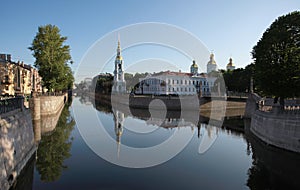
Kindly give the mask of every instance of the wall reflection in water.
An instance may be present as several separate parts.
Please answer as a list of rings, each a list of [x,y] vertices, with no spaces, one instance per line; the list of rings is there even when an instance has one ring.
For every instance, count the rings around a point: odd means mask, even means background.
[[[24,189],[28,190],[32,189],[33,185],[34,167],[35,159],[35,155],[33,155],[31,159],[28,161],[26,165],[21,172],[16,181],[13,185],[10,190],[24,190]]]
[[[55,181],[59,179],[62,174],[62,171],[68,167],[64,163],[65,159],[69,158],[72,155],[70,154],[72,143],[72,139],[70,139],[70,135],[75,125],[74,119],[70,116],[69,107],[71,104],[71,99],[65,106],[62,111],[60,115],[54,115],[52,120],[56,120],[57,124],[53,128],[53,122],[48,123],[50,127],[47,127],[45,122],[41,121],[33,121],[35,143],[39,146],[37,151],[30,160],[22,171],[18,177],[15,184],[11,188],[11,190],[26,189],[33,189],[34,164],[39,174],[41,181],[48,182]],[[52,128],[52,131],[48,129]]]
[[[67,168],[63,161],[71,156],[70,152],[72,144],[72,139],[70,139],[70,135],[74,127],[75,123],[74,119],[70,115],[69,108],[68,110],[70,104],[67,104],[63,109],[59,118],[56,126],[54,130],[50,133],[48,131],[42,135],[42,137],[38,147],[37,153],[36,168],[40,175],[41,180],[47,182],[54,181],[59,179],[61,175],[63,170]]]
[[[300,173],[300,154],[295,153],[281,149],[268,145],[264,143],[252,134],[247,134],[246,136],[247,140],[251,147],[250,148],[252,152],[252,165],[248,172],[249,177],[247,181],[247,186],[251,189],[300,189],[300,183],[299,179]],[[244,125],[249,127],[249,122]]]

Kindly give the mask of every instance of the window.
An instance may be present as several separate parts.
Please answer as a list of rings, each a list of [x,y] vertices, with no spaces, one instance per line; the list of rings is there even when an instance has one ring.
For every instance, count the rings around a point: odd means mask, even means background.
[[[169,85],[171,81],[169,80],[171,79],[168,79],[168,83]]]
[[[185,84],[187,84],[187,80],[185,80]]]
[[[181,84],[183,84],[183,81],[181,79]]]
[[[195,85],[195,81],[193,81],[193,85]]]

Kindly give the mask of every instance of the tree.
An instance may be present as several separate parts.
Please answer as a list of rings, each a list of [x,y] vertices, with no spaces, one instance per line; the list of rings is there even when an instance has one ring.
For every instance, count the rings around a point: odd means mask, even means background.
[[[43,85],[49,90],[58,91],[71,88],[73,84],[74,80],[73,74],[71,69],[68,64],[69,60],[72,65],[70,53],[70,47],[67,45],[63,45],[67,38],[60,35],[60,31],[57,26],[48,24],[44,26],[40,26],[36,35],[29,49],[33,51],[33,55],[36,59],[34,65],[38,69],[43,81]]]
[[[261,38],[253,49],[252,54],[255,64],[254,68],[255,72],[254,76],[257,87],[264,95],[280,97],[280,104],[284,105],[284,98],[295,97],[299,97],[300,93],[300,12],[296,11],[280,17],[273,22],[270,27],[266,30]]]
[[[227,71],[223,70],[221,70],[221,72],[223,75],[224,81],[226,85],[228,91],[239,92],[249,92],[250,90],[250,82],[254,72],[254,65],[252,64],[250,64],[246,66],[245,69],[241,68],[236,69],[232,71],[228,70]]]

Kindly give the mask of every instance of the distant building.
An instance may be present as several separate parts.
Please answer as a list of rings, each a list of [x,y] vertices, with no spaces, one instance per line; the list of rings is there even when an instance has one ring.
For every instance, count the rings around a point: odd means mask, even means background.
[[[9,54],[0,54],[0,95],[22,95],[31,94],[31,92],[42,92],[42,84],[41,86],[42,79],[39,75],[38,70],[29,65],[27,65],[22,62],[13,62],[11,59],[11,55]]]
[[[230,57],[229,62],[226,67],[227,70],[230,71],[236,70],[235,69],[235,67],[233,63],[232,58],[231,59]]]
[[[216,62],[214,58],[214,54],[212,52],[210,55],[210,59],[208,63],[207,64],[207,73],[211,73],[213,71],[217,71],[217,66]]]
[[[198,66],[194,60],[192,66],[190,67],[191,73],[176,72],[168,71],[164,71],[157,73],[152,74],[140,79],[139,83],[135,91],[136,94],[143,94],[164,95],[193,95],[197,94],[200,96],[210,96],[211,88],[214,84],[215,78],[207,78],[207,74],[201,73],[203,74],[197,74]]]
[[[124,76],[123,63],[123,59],[121,55],[120,39],[119,41],[118,39],[117,55],[115,59],[115,63],[114,78],[114,82],[112,92],[115,93],[125,93],[126,91],[126,84]]]

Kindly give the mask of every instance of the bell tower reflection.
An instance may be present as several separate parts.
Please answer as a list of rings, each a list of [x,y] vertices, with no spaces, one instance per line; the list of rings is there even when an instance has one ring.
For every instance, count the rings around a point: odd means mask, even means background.
[[[121,137],[123,133],[124,119],[124,113],[119,111],[120,110],[117,110],[113,109],[114,123],[114,127],[116,138],[117,148],[118,158],[119,156],[120,151]]]

